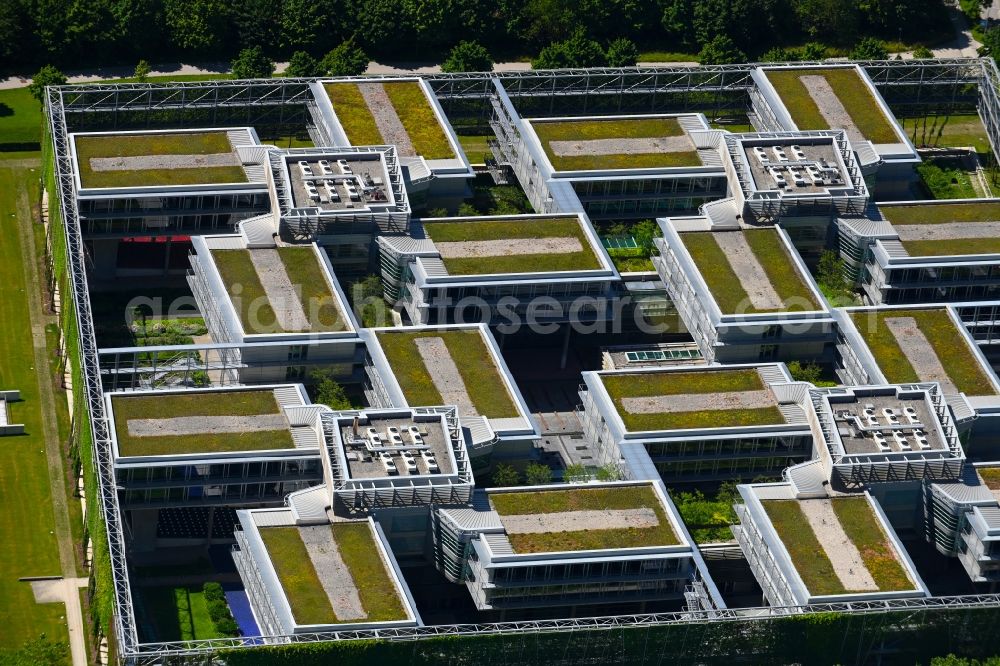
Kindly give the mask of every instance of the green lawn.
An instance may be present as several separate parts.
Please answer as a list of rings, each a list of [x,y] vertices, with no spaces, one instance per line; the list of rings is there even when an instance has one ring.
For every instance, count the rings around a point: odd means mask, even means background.
[[[380,622],[406,619],[406,612],[396,591],[385,563],[377,553],[378,548],[370,526],[366,521],[362,523],[337,523],[330,526],[342,558],[356,585],[362,606],[367,614],[366,622]]]
[[[294,447],[290,432],[286,429],[271,431],[232,433],[201,434],[194,436],[169,435],[165,436],[133,437],[129,435],[127,422],[132,419],[158,418],[162,419],[195,416],[248,416],[280,413],[277,401],[271,390],[252,390],[248,391],[230,391],[215,393],[176,394],[160,396],[117,396],[112,400],[119,453],[124,456],[155,455],[284,449]]]
[[[901,206],[888,206],[880,207],[883,216],[895,225],[938,224],[961,222],[1000,221],[1000,203],[994,202],[970,202],[968,203],[939,203],[923,205]]]
[[[310,323],[312,332],[326,332],[346,330],[345,317],[339,306],[319,260],[316,256],[314,249],[310,247],[282,247],[277,250],[291,284],[301,288],[301,299],[304,311]]]
[[[900,120],[905,133],[916,146],[944,147],[972,147],[981,155],[989,154],[991,149],[987,133],[978,115],[964,115],[924,116],[913,118],[905,118]]]
[[[157,641],[195,640],[224,637],[217,630],[209,615],[206,601],[200,585],[139,588],[138,594],[153,625]]]
[[[909,383],[921,381],[896,338],[884,323],[885,317],[914,317],[919,328],[933,348],[939,360],[958,390],[970,396],[995,395],[990,381],[981,369],[971,350],[945,309],[894,310],[851,311],[851,316],[857,328],[869,347],[876,361],[890,383]]]
[[[853,67],[847,68],[825,68],[778,70],[766,70],[767,77],[777,91],[793,120],[800,130],[820,130],[830,128],[800,77],[807,75],[820,75],[825,78],[864,137],[876,144],[888,144],[900,142],[891,122],[882,112],[866,83]]]
[[[510,239],[571,237],[578,240],[584,250],[577,252],[497,256],[489,257],[459,257],[442,259],[450,275],[477,275],[534,272],[546,272],[596,270],[602,267],[577,217],[567,218],[488,220],[425,223],[424,232],[436,243]]]
[[[765,408],[716,410],[662,413],[631,413],[623,407],[624,398],[751,391],[761,390],[765,387],[756,369],[679,372],[626,373],[602,375],[602,381],[628,431],[639,431],[780,424],[785,422],[777,405]]]
[[[27,87],[0,90],[0,150],[7,148],[15,150],[38,150],[41,137],[42,114],[39,102],[32,97]]]
[[[650,486],[627,486],[611,488],[586,488],[567,490],[560,489],[536,492],[490,493],[489,497],[494,509],[502,516],[559,513],[588,510],[622,510],[648,508],[654,511],[659,521],[658,526],[645,528],[625,528],[611,526],[607,529],[538,533],[507,534],[515,553],[553,552],[676,545],[680,542],[671,525],[658,498]]]
[[[415,333],[396,331],[378,333],[378,339],[408,403],[413,406],[428,406],[444,404],[441,394],[433,382],[414,341],[418,338],[438,337],[443,340],[460,373],[471,401],[480,415],[492,418],[510,418],[518,416],[518,412],[513,400],[506,389],[488,348],[478,330],[430,331]]]
[[[910,590],[916,587],[897,558],[885,532],[879,523],[866,497],[845,498],[833,499],[832,506],[846,534],[857,548],[865,565],[880,590]]]
[[[86,188],[117,187],[129,187],[151,185],[177,185],[211,183],[232,183],[247,182],[246,174],[240,165],[163,169],[138,169],[103,171],[92,170],[90,158],[131,157],[162,155],[198,155],[224,153],[231,153],[233,149],[225,132],[192,132],[120,136],[85,136],[76,138],[77,163],[80,173],[81,185]]]
[[[819,542],[800,506],[799,500],[766,500],[761,503],[781,541],[787,551],[797,572],[811,595],[834,595],[848,592],[841,583],[827,554]]]
[[[459,142],[469,161],[474,164],[481,164],[484,160],[484,156],[492,154],[488,145],[488,141],[496,138],[494,134],[484,135],[460,135],[458,137]]]
[[[14,648],[44,632],[54,640],[67,640],[64,605],[58,604],[36,605],[29,584],[17,581],[20,576],[61,575],[45,447],[42,411],[33,354],[28,298],[37,296],[37,291],[26,284],[24,258],[18,238],[31,214],[30,202],[35,201],[39,190],[40,170],[5,168],[0,162],[0,232],[5,241],[0,244],[0,337],[4,342],[0,362],[0,388],[21,390],[22,402],[10,405],[11,422],[25,424],[26,435],[0,438],[0,495],[4,508],[0,515],[0,624],[0,648]]]
[[[980,196],[972,180],[973,176],[961,166],[957,160],[927,158],[924,162],[915,167],[920,183],[927,197],[931,199],[972,199]]]
[[[676,118],[650,118],[646,119],[556,121],[534,121],[532,125],[553,168],[558,171],[581,170],[647,168],[687,166],[699,166],[701,161],[696,150],[672,152],[562,156],[556,154],[549,143],[556,141],[580,141],[606,139],[630,139],[680,136],[684,134]]]

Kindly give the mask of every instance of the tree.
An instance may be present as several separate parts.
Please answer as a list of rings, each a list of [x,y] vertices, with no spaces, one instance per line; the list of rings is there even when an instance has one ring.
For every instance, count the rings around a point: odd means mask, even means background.
[[[327,19],[327,8],[325,4],[311,0],[285,0],[281,3],[274,3],[282,6],[282,12],[280,20],[280,39],[283,46],[290,50],[308,50],[316,52],[324,37],[329,38]],[[332,39],[325,43],[334,43]]]
[[[259,46],[242,49],[231,65],[231,71],[234,78],[240,79],[270,78],[275,70],[275,63],[263,53]]]
[[[884,60],[888,59],[888,52],[885,45],[881,40],[871,37],[866,37],[855,44],[854,48],[850,51],[850,58],[854,60]]]
[[[493,473],[492,478],[493,485],[499,487],[505,487],[516,486],[520,484],[520,476],[516,470],[511,466],[500,462],[496,467]]]
[[[620,479],[620,474],[616,466],[610,463],[608,463],[597,470],[596,476],[599,481],[615,481]]]
[[[164,0],[165,21],[171,40],[176,46],[185,51],[202,52],[217,50],[227,41],[230,15],[230,3],[225,0]]]
[[[927,47],[923,45],[918,45],[913,51],[913,57],[916,59],[929,59],[934,58],[933,52]]]
[[[355,76],[363,74],[367,69],[369,61],[368,55],[359,47],[355,43],[353,37],[346,40],[325,55],[320,62],[320,68],[324,76]]]
[[[0,650],[0,666],[61,666],[66,663],[69,656],[68,645],[64,642],[54,642],[49,640],[44,633],[36,639],[24,643],[20,648]]]
[[[528,485],[542,485],[551,483],[552,479],[552,469],[546,465],[535,463],[529,463],[525,469],[525,480]]]
[[[832,289],[840,289],[844,288],[845,282],[845,262],[835,251],[827,250],[822,253],[817,266],[817,282]]]
[[[788,362],[787,367],[793,379],[793,380],[815,384],[821,380],[821,376],[822,370],[819,365],[811,362],[803,365],[799,360]]]
[[[147,79],[151,71],[151,67],[147,60],[141,59],[136,65],[134,71],[134,77],[140,82],[145,82]]]
[[[578,28],[569,39],[561,42],[555,42],[542,49],[538,57],[531,62],[534,69],[550,69],[596,67],[605,66],[607,63],[605,54],[599,43],[588,37],[582,28]]]
[[[54,86],[65,85],[68,81],[66,76],[62,72],[51,65],[45,65],[32,77],[32,81],[29,86],[29,90],[32,96],[36,98],[40,103],[44,103],[45,89],[48,86]]]
[[[586,466],[581,463],[574,463],[566,467],[563,472],[563,480],[567,483],[578,483],[585,482],[591,478]]]
[[[451,51],[442,65],[442,72],[487,72],[492,70],[493,60],[487,49],[477,42],[462,40]]]
[[[738,48],[731,38],[724,34],[720,34],[715,36],[712,40],[706,43],[699,54],[699,62],[703,65],[709,65],[730,64],[744,62],[748,59],[745,53]]]
[[[823,60],[826,56],[827,47],[817,42],[808,42],[802,46],[800,52],[800,59],[807,61],[816,61]]]
[[[655,221],[651,220],[644,220],[634,225],[631,231],[633,238],[640,247],[647,251],[651,252],[654,248],[654,239],[662,236],[661,229]]]
[[[307,52],[303,51],[295,51],[290,58],[289,64],[285,72],[286,77],[314,77],[321,76],[322,72],[319,61]]]
[[[636,65],[639,55],[636,45],[628,38],[621,37],[612,41],[609,45],[606,54],[607,65],[611,67],[630,67]]]
[[[781,47],[773,47],[760,56],[760,60],[763,62],[788,62],[797,60],[795,52],[789,49]]]
[[[978,51],[980,56],[991,56],[1000,64],[1000,25],[986,31],[981,38],[982,45]]]
[[[661,26],[670,36],[680,41],[683,46],[690,48],[696,45],[696,40],[693,27],[693,13],[692,0],[664,0],[663,5],[663,11],[661,19]]]
[[[309,376],[314,383],[313,391],[315,402],[326,405],[335,411],[350,410],[353,406],[343,387],[333,379],[333,372],[329,369],[316,369],[311,372]]]

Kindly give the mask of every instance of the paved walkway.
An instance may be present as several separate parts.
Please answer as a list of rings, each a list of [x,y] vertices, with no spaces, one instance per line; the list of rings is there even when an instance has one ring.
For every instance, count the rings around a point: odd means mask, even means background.
[[[300,298],[301,290],[292,284],[277,250],[272,248],[261,248],[250,251],[250,257],[266,296],[274,312],[279,327],[286,332],[309,331],[311,327]]]
[[[416,152],[409,135],[387,93],[384,86],[380,83],[365,83],[357,86],[375,122],[383,143],[396,146],[399,156],[415,156]]]
[[[768,389],[754,391],[666,395],[662,396],[628,397],[622,399],[622,406],[628,412],[634,414],[651,414],[730,410],[757,409],[776,406],[776,400]]]
[[[644,529],[659,526],[659,520],[653,508],[642,507],[631,509],[584,510],[549,513],[512,515],[501,516],[501,522],[508,533],[513,534],[551,533],[628,528]]]
[[[298,527],[303,542],[322,586],[331,603],[334,613],[339,621],[365,619],[367,615],[361,602],[355,582],[341,556],[329,525],[317,525]],[[376,552],[372,557],[378,557]]]
[[[543,238],[527,238],[472,241],[452,241],[435,243],[435,248],[444,259],[453,258],[478,257],[493,257],[523,255],[577,253],[583,251],[583,247],[579,239],[572,237],[547,237]]]
[[[956,222],[954,223],[906,225],[892,225],[901,241],[915,241],[938,240],[994,238],[1000,237],[1000,222]]]
[[[862,592],[875,591],[879,589],[871,574],[865,565],[859,550],[846,534],[833,508],[832,501],[828,499],[812,499],[800,503],[803,513],[832,565],[837,578],[848,592]]]
[[[912,317],[886,317],[884,321],[886,326],[899,344],[921,382],[940,382],[942,391],[946,394],[958,393],[957,389],[940,360],[932,345],[917,324],[916,320]]]
[[[718,232],[713,235],[726,257],[753,306],[756,310],[779,310],[784,308],[784,303],[776,291],[761,264],[746,240],[743,232]]]
[[[69,641],[73,666],[87,666],[88,662],[84,632],[88,623],[84,623],[79,593],[79,589],[88,587],[88,579],[75,577],[44,580],[30,582],[36,603],[64,603],[66,608],[66,617],[69,633]]]
[[[651,137],[647,138],[624,138],[581,140],[568,140],[550,141],[549,146],[556,156],[580,156],[659,153],[682,152],[695,150],[695,145],[687,135],[681,136]]]
[[[192,436],[202,434],[227,434],[249,432],[265,432],[281,430],[289,426],[283,414],[263,414],[261,415],[231,416],[194,416],[167,418],[131,419],[127,421],[128,434],[133,437],[182,436]]]
[[[825,77],[821,75],[804,75],[799,77],[820,113],[831,128],[840,128],[844,130],[852,143],[856,144],[866,140],[842,102]]]
[[[441,395],[444,405],[456,405],[460,414],[468,416],[479,416],[477,411],[469,396],[467,388],[457,366],[450,353],[443,339],[439,337],[421,337],[414,340],[415,344],[433,383]]]

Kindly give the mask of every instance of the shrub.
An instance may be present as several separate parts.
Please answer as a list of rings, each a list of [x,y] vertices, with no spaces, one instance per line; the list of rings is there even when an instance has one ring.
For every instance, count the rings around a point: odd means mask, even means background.
[[[273,75],[275,68],[274,62],[264,54],[260,47],[255,46],[241,50],[236,59],[232,60],[231,69],[234,78],[239,79],[269,78]]]
[[[525,470],[525,480],[528,485],[543,485],[552,482],[552,470],[548,466],[536,463],[530,463]]]
[[[323,75],[332,76],[355,76],[363,74],[367,70],[369,58],[365,51],[355,44],[353,38],[343,42],[324,56],[320,62],[320,69]]]
[[[294,78],[301,77],[316,77],[321,75],[322,73],[319,61],[307,52],[303,51],[295,51],[290,58],[289,64],[285,72],[285,76]]]
[[[731,38],[724,34],[720,34],[715,36],[712,40],[706,43],[699,54],[699,62],[703,65],[715,65],[739,63],[747,61],[747,57],[743,51],[738,48]]]
[[[493,485],[499,487],[507,487],[519,485],[520,481],[520,476],[516,470],[511,466],[503,463],[499,463],[493,473],[492,478]]]
[[[240,632],[228,606],[222,586],[216,582],[206,582],[202,589],[210,618],[219,634],[229,637],[238,636]]]
[[[628,67],[636,65],[639,57],[639,52],[633,41],[623,37],[613,40],[609,45],[606,54],[607,65],[611,67]]]
[[[888,51],[884,43],[880,39],[869,37],[861,40],[856,44],[850,53],[850,58],[854,60],[883,60],[888,59]]]
[[[50,86],[54,86],[65,85],[68,81],[66,76],[59,70],[51,65],[44,65],[32,78],[32,82],[28,87],[32,96],[41,103],[43,103],[45,92],[45,87]]]
[[[491,55],[486,48],[476,41],[468,41],[462,40],[451,51],[442,65],[442,72],[487,72],[492,70],[493,62]]]

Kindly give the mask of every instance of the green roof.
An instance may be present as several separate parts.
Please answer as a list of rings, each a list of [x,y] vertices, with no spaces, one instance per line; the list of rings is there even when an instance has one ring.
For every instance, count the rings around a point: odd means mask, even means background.
[[[932,347],[945,371],[958,390],[971,396],[996,394],[991,382],[983,370],[963,334],[953,322],[945,308],[935,309],[882,309],[854,310],[850,314],[860,334],[867,344],[881,370],[890,383],[912,383],[926,380],[918,376],[906,352],[885,323],[885,317],[912,317]]]
[[[885,218],[894,225],[945,224],[963,222],[977,222],[1000,221],[1000,202],[992,201],[988,202],[953,203],[886,206],[878,206]]]
[[[704,370],[685,372],[624,372],[599,375],[627,430],[635,432],[683,429],[785,424],[776,400],[770,406],[758,408],[715,409],[653,413],[634,413],[627,410],[623,401],[628,398],[762,391],[767,388],[756,369]]]
[[[862,135],[874,144],[893,144],[901,142],[890,119],[883,113],[867,83],[854,67],[845,67],[825,68],[764,69],[766,76],[774,87],[797,127],[802,131],[831,129],[800,77],[814,74],[824,77]]]
[[[430,406],[443,404],[443,399],[426,366],[415,341],[420,338],[438,338],[442,339],[461,376],[469,398],[479,415],[491,418],[513,418],[519,415],[518,409],[509,393],[489,347],[478,329],[472,330],[446,330],[413,332],[401,331],[379,331],[377,337],[408,404],[415,406]]]
[[[696,149],[675,152],[621,153],[582,155],[557,155],[550,143],[554,141],[575,141],[654,138],[680,136],[685,134],[676,118],[645,118],[637,119],[537,120],[530,122],[554,170],[559,171],[620,169],[659,168],[690,166],[701,166],[702,162]]]
[[[418,81],[373,81],[363,83],[377,84],[381,83],[417,155],[429,160],[452,159],[456,156],[446,133]],[[358,86],[358,82],[325,83],[325,88],[338,119],[352,145],[382,145],[389,143],[382,134]]]
[[[1000,490],[1000,467],[977,467],[975,468],[983,482],[990,490]]]
[[[287,424],[280,429],[244,432],[228,432],[143,436],[134,436],[129,433],[129,420],[187,419],[200,416],[211,417],[277,415],[282,413],[272,390],[252,390],[182,393],[166,393],[158,395],[116,395],[112,397],[112,407],[119,454],[124,457],[137,456],[170,455],[287,449],[295,447]]]
[[[259,250],[234,249],[217,249],[210,252],[240,319],[243,330],[247,334],[306,332],[301,330],[285,330],[279,323],[251,257],[251,253]],[[309,332],[336,332],[346,330],[346,319],[338,304],[335,293],[328,280],[324,267],[312,247],[286,247],[276,249],[290,283],[299,290],[299,301],[310,325]]]
[[[76,135],[75,143],[81,188],[104,188],[229,183],[244,183],[249,181],[241,165],[132,169],[94,170],[91,163],[91,158],[135,158],[151,156],[230,154],[235,153],[225,131],[181,132],[140,134]]]
[[[290,607],[296,624],[304,625],[382,622],[407,619],[407,614],[397,592],[390,572],[378,553],[378,548],[369,522],[337,522],[330,526],[333,540],[357,590],[361,605],[367,616],[361,619],[338,619],[312,562],[298,527],[260,527],[259,532]]]
[[[580,511],[651,509],[658,520],[658,525],[649,527],[609,527],[605,529],[590,529],[575,531],[558,531],[527,533],[507,533],[515,554],[646,547],[678,545],[679,540],[672,527],[662,503],[650,485],[591,488],[559,488],[518,492],[489,492],[489,499],[495,511],[502,517],[541,514],[553,514]]]
[[[595,270],[601,269],[602,265],[577,217],[560,218],[530,218],[486,219],[467,221],[429,222],[423,225],[425,234],[441,249],[440,244],[485,241],[498,241],[515,239],[552,238],[576,239],[582,249],[578,251],[531,254],[504,254],[469,256],[441,257],[449,275],[480,275],[537,272],[549,272]],[[502,242],[498,250],[503,253]]]
[[[783,311],[802,311],[817,310],[821,308],[804,278],[797,268],[776,230],[770,229],[755,229],[751,230],[716,232],[687,232],[679,234],[683,243],[707,285],[722,314],[744,313],[748,314]],[[717,240],[716,234],[743,234],[748,245],[770,281],[773,288],[785,306],[779,310],[754,308],[739,278]]]

